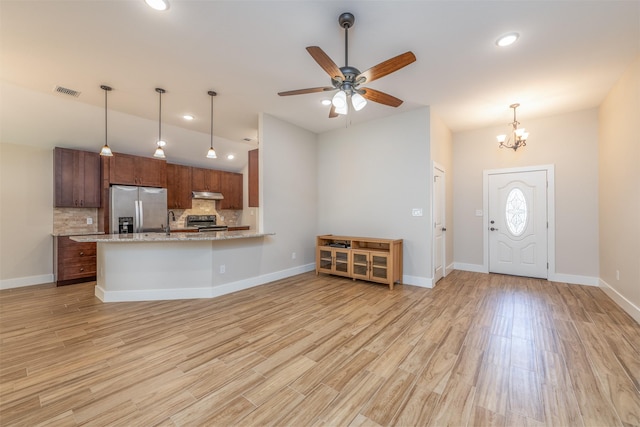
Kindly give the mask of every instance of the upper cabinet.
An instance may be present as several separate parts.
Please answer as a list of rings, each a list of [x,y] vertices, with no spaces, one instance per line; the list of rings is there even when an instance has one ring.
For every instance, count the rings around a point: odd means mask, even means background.
[[[192,167],[192,177],[191,179],[193,191],[198,191],[221,192],[221,171],[209,169]]]
[[[167,164],[167,201],[169,209],[191,209],[192,205],[192,167],[173,164]]]
[[[101,198],[100,195],[100,157],[98,153],[60,148],[56,147],[54,151],[55,191],[55,207],[82,207],[93,208],[100,207]]]
[[[219,202],[219,209],[242,210],[243,208],[243,175],[239,173],[225,172],[220,171],[221,177],[220,182],[221,186],[220,191],[225,198]]]
[[[130,185],[156,187],[165,188],[167,184],[167,175],[166,162],[167,161],[118,153],[114,153],[114,156],[110,158],[110,177],[109,181],[111,184]]]
[[[248,207],[259,207],[259,149],[255,149],[248,152]]]

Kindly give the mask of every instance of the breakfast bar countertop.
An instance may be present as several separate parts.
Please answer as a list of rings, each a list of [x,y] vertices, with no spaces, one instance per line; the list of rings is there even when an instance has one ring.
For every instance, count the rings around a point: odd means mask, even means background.
[[[201,232],[172,232],[168,235],[163,232],[157,232],[121,234],[104,234],[84,235],[70,236],[70,239],[79,242],[118,243],[149,242],[168,242],[191,241],[210,241],[254,238],[275,235],[275,233],[262,233],[251,230],[241,230],[237,231]]]

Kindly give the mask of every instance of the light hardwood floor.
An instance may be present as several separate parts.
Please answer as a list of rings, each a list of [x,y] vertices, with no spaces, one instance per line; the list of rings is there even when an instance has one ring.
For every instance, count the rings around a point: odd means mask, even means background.
[[[103,304],[93,296],[93,283],[57,288],[47,285],[0,291],[0,425],[172,425],[399,426],[530,426],[640,426],[640,327],[599,289],[525,278],[454,271],[431,290],[404,285],[389,291],[387,286],[309,273],[215,299]]]

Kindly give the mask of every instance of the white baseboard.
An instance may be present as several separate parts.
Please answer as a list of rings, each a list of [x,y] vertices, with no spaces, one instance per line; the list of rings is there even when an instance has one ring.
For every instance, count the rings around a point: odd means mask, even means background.
[[[455,268],[455,267],[454,263],[450,263],[445,269],[445,276],[451,273]]]
[[[315,270],[315,263],[305,265],[299,266],[290,269],[278,271],[225,284],[204,288],[183,288],[148,290],[116,291],[106,291],[98,284],[95,289],[95,296],[104,302],[143,301],[187,299],[211,298],[250,288],[282,279]]]
[[[630,301],[611,286],[606,282],[599,278],[599,285],[606,294],[618,305],[633,318],[637,322],[640,324],[640,308]]]
[[[599,278],[595,277],[587,276],[571,275],[559,273],[550,273],[548,279],[550,281],[561,282],[573,284],[592,286],[599,286]]]
[[[403,275],[402,282],[404,284],[416,286],[426,288],[433,288],[433,279],[431,278],[421,277],[415,276]]]
[[[0,280],[0,289],[10,289],[20,287],[36,285],[50,283],[54,282],[54,274],[46,274],[42,275],[23,277],[19,278],[7,279]]]
[[[476,264],[460,263],[453,263],[453,269],[458,270],[473,272],[482,273],[488,273],[483,265]]]

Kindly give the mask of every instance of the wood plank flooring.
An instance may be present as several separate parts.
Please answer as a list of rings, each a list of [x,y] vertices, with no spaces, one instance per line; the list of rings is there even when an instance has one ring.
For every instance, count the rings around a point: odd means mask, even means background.
[[[0,291],[0,425],[233,426],[542,426],[640,426],[640,326],[599,289],[526,278],[455,271],[430,290],[404,285],[389,291],[386,286],[325,275],[305,274],[215,299],[103,304],[93,296],[93,283],[57,288],[47,285]]]

